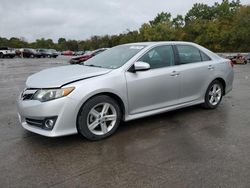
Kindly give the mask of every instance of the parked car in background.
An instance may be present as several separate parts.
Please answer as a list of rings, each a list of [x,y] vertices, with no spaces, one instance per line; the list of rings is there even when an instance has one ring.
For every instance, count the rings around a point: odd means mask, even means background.
[[[37,53],[37,51],[33,49],[29,48],[22,48],[24,49],[20,49],[21,55],[21,57],[28,58],[33,58],[41,56],[39,55],[41,54]]]
[[[245,57],[245,58],[249,64],[250,62],[250,54],[247,54]]]
[[[83,51],[78,51],[74,53],[74,55],[79,56],[80,55],[84,55],[86,53]]]
[[[208,109],[214,109],[218,107],[224,95],[231,91],[234,77],[233,67],[230,60],[220,57],[202,46],[193,43],[172,41],[170,42],[153,42],[126,44],[114,47],[90,59],[83,64],[79,65],[65,66],[47,69],[32,75],[26,80],[26,88],[20,95],[18,102],[19,119],[23,127],[31,132],[50,137],[54,137],[79,133],[81,135],[91,140],[99,140],[108,137],[114,133],[122,120],[127,121],[165,112],[193,105],[201,104]]]
[[[107,48],[103,48],[99,49],[92,51],[89,52],[84,54],[85,55],[74,57],[71,59],[70,59],[69,63],[72,64],[78,64],[87,60],[101,53],[101,52],[105,52],[103,51],[107,50]]]
[[[235,55],[237,56],[229,56],[228,59],[229,59],[235,64],[247,64],[248,60],[245,58],[246,57],[240,54]]]
[[[12,49],[7,47],[0,47],[0,58],[6,58],[4,57],[14,58],[16,54],[15,52],[16,51]]]
[[[37,49],[37,51],[40,57],[43,57],[46,58],[44,57],[53,58],[51,57],[55,58],[59,55],[58,54],[56,50],[52,49]]]
[[[68,51],[63,51],[61,55],[69,56],[73,56],[74,54],[74,52],[70,50],[66,50]]]
[[[21,57],[21,49],[15,49],[15,56],[17,57]]]
[[[59,56],[59,52],[58,52],[54,49],[49,49],[47,50],[51,53],[51,57],[55,58]]]

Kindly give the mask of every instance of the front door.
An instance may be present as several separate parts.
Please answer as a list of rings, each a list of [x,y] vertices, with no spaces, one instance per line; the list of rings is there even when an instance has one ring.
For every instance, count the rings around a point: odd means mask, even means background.
[[[127,87],[129,103],[129,114],[135,114],[158,109],[173,105],[178,103],[180,92],[180,81],[178,71],[176,71],[173,49],[171,45],[161,45],[153,48],[143,55],[138,61],[142,61],[150,64],[150,69],[145,71],[129,72],[128,70],[126,73]]]

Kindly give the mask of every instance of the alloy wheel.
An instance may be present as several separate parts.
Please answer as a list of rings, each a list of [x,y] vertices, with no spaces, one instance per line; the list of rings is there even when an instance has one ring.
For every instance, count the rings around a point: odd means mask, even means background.
[[[222,89],[219,84],[216,84],[216,83],[212,85],[212,88],[211,86],[208,96],[209,94],[209,103],[214,106],[218,104],[220,102],[222,95]]]
[[[87,118],[87,124],[88,128],[93,134],[98,135],[104,135],[111,131],[115,125],[117,120],[117,113],[113,105],[109,103],[102,103],[95,105],[89,112]]]

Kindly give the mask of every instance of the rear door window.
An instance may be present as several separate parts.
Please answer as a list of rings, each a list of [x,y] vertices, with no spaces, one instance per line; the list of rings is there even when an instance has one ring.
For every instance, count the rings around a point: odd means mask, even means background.
[[[200,51],[198,48],[188,45],[178,45],[176,46],[178,51],[180,64],[186,64],[198,62],[201,62],[202,60],[201,56]]]

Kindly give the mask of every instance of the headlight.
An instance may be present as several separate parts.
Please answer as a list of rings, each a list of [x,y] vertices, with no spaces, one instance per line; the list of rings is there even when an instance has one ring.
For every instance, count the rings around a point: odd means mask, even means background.
[[[41,89],[37,91],[36,92],[33,97],[33,100],[38,100],[42,102],[43,102],[59,98],[69,95],[75,88],[74,87],[70,87],[68,88],[52,89]]]

